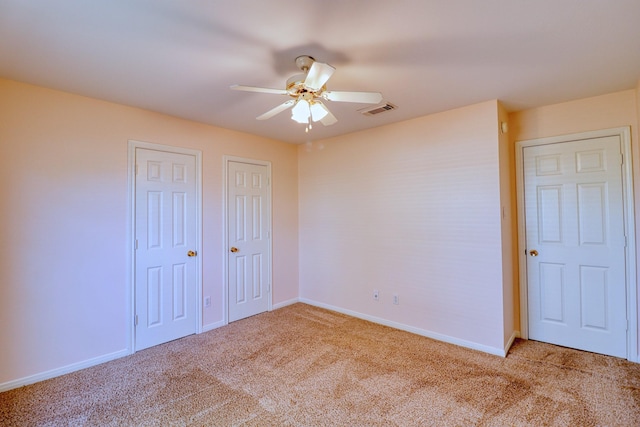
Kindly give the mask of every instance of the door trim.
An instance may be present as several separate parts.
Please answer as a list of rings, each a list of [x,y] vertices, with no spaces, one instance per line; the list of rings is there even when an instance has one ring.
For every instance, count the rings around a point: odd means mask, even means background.
[[[234,156],[224,154],[222,171],[223,175],[222,208],[222,217],[223,237],[222,241],[223,265],[223,302],[223,317],[225,325],[229,323],[229,273],[228,269],[229,255],[228,248],[230,247],[229,243],[228,228],[229,224],[228,211],[228,176],[229,162],[234,162],[252,164],[267,167],[267,178],[269,183],[267,191],[269,199],[269,220],[268,224],[269,234],[268,254],[269,258],[268,273],[269,286],[268,293],[268,311],[272,311],[273,307],[273,252],[272,248],[273,236],[273,216],[272,179],[272,167],[270,161],[266,161]]]
[[[134,320],[135,308],[135,198],[136,191],[135,184],[136,167],[135,158],[135,150],[139,148],[195,156],[196,187],[195,191],[196,203],[196,236],[195,247],[198,254],[202,254],[202,151],[133,140],[128,140],[128,159],[127,176],[128,196],[127,219],[127,284],[126,303],[127,307],[126,316],[128,354],[133,354],[135,350],[135,324]],[[195,257],[196,303],[196,334],[202,333],[202,266],[201,255]]]
[[[524,147],[544,145],[610,136],[619,136],[621,143],[621,148],[624,160],[622,167],[624,230],[627,237],[625,253],[625,279],[627,306],[627,360],[640,362],[637,346],[638,318],[636,303],[637,299],[636,270],[636,249],[632,163],[631,136],[630,127],[615,128],[521,141],[516,141],[516,192],[518,231],[518,251],[520,306],[520,337],[528,340],[528,288],[527,277],[525,215],[524,208]]]

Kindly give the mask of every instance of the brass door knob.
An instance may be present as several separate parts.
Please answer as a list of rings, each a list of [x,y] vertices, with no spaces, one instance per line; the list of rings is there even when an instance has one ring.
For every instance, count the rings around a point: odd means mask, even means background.
[[[529,251],[529,254],[533,257],[539,256],[538,255],[538,251],[534,249],[534,250]]]
[[[239,251],[238,248],[234,247],[231,247],[230,251],[233,253],[234,253]]]
[[[192,250],[189,250],[187,254],[188,257],[195,257],[197,254],[197,252]]]

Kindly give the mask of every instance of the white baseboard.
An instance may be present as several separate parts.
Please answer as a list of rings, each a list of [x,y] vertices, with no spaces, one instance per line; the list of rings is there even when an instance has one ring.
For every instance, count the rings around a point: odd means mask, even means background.
[[[329,305],[304,298],[299,298],[300,302],[337,312],[397,329],[413,333],[433,339],[471,349],[480,351],[505,358],[506,354],[505,349],[488,346],[473,342],[422,329],[396,322],[357,312],[339,307]]]
[[[131,353],[126,349],[121,350],[94,358],[71,364],[63,367],[54,369],[44,372],[3,383],[0,383],[0,392],[6,391],[31,384],[60,376],[83,369],[97,365],[126,356]]]
[[[289,300],[288,300],[275,304],[272,306],[272,310],[275,310],[300,302],[300,299],[298,298],[294,298]]]
[[[513,331],[513,332],[506,344],[504,350],[504,354],[505,356],[508,354],[509,350],[516,338],[518,338],[520,334],[519,331]]]
[[[221,321],[220,321],[203,325],[202,330],[203,333],[208,331],[216,329],[223,326],[227,325],[228,323],[223,320]]]
[[[221,321],[210,323],[206,325],[203,325],[201,332],[205,332],[219,328],[229,324],[222,319]],[[299,302],[299,298],[295,298],[286,301],[280,302],[276,304],[272,305],[271,310],[276,310],[295,303]]]
[[[131,354],[130,350],[124,349],[119,351],[97,357],[69,365],[15,380],[3,383],[0,383],[0,392],[6,391],[56,377],[103,363],[111,361]],[[216,329],[227,324],[223,321],[203,325],[202,332]]]

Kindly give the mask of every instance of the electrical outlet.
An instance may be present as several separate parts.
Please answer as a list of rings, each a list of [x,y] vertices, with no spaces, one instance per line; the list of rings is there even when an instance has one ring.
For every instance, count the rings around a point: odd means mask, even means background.
[[[211,305],[211,298],[212,297],[208,296],[204,298],[206,299],[205,300],[204,303],[205,307],[210,307]]]
[[[393,297],[393,303],[394,305],[398,305],[399,303],[399,298],[398,294],[394,294]]]
[[[379,292],[378,290],[374,290],[373,293],[373,298],[375,301],[379,301]]]

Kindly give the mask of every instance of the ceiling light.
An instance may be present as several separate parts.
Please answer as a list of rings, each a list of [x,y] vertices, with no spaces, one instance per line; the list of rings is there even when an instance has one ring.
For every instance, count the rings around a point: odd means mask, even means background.
[[[309,103],[303,99],[299,99],[296,103],[292,110],[292,120],[293,120],[299,123],[309,123],[309,118],[311,114]]]
[[[313,121],[316,122],[323,119],[328,114],[328,110],[326,108],[322,103],[315,102],[311,104],[310,109],[311,116]]]

